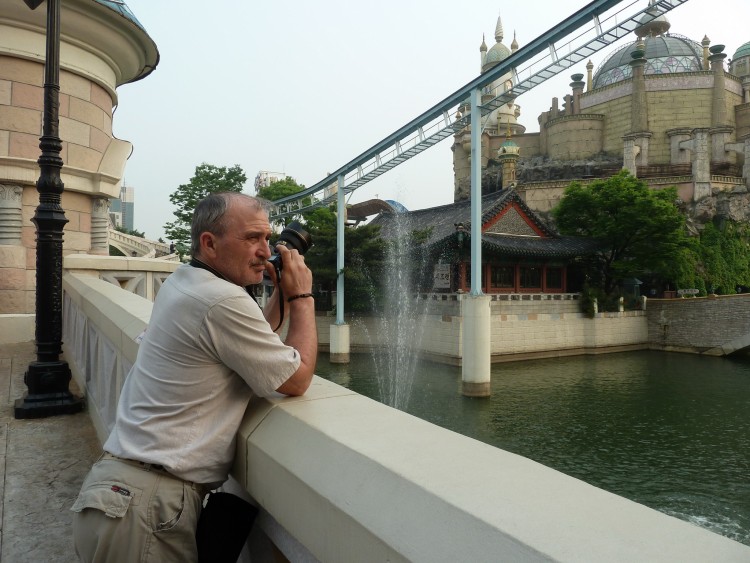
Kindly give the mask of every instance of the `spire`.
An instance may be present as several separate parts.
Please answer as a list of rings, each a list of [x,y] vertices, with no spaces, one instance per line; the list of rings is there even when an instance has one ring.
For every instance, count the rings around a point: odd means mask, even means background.
[[[514,30],[513,40],[511,44],[511,51],[513,52],[517,51],[519,46],[516,37],[516,31]]]
[[[480,73],[481,73],[485,63],[487,55],[487,46],[485,42],[485,37],[483,33],[482,45],[481,43],[480,48]]]
[[[495,35],[495,39],[497,43],[501,43],[503,39],[504,34],[503,30],[502,21],[500,16],[498,16],[497,25],[496,24]]]
[[[656,16],[657,11],[648,11],[640,20],[638,26],[634,31],[638,38],[661,36],[667,33],[671,26],[671,25],[666,16],[662,15]],[[649,8],[655,5],[657,0],[649,0]],[[650,17],[653,18],[647,23],[642,23]]]

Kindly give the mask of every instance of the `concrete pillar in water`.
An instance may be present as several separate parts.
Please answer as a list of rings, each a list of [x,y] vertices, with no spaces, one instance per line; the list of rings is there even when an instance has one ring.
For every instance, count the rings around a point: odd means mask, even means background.
[[[350,362],[350,338],[349,327],[344,320],[344,238],[346,210],[345,205],[345,179],[343,175],[338,177],[337,188],[337,271],[339,272],[337,280],[336,323],[330,327],[329,361],[333,363],[346,364]]]
[[[346,364],[350,362],[350,333],[348,324],[332,324],[330,327],[330,335],[329,358],[330,363]]]
[[[462,305],[463,325],[462,376],[462,394],[471,397],[485,397],[490,396],[491,381],[490,374],[491,340],[490,307],[491,297],[487,295],[469,295],[461,295]]]

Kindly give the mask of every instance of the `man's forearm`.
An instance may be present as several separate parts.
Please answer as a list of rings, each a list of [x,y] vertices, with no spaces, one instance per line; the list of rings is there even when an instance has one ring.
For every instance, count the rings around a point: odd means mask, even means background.
[[[289,308],[289,327],[285,341],[287,345],[294,347],[300,355],[301,363],[297,370],[277,391],[290,395],[301,395],[308,389],[314,373],[317,356],[318,342],[315,318],[315,309],[313,297],[307,297],[294,300],[286,304]]]

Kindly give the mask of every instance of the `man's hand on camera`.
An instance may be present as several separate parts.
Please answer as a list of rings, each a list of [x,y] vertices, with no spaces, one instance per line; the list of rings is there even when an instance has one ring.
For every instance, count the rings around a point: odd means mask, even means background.
[[[286,297],[308,293],[312,291],[312,273],[305,263],[304,256],[300,255],[297,250],[291,250],[283,245],[279,245],[275,248],[281,257],[283,265],[281,275],[281,289]],[[273,279],[278,283],[274,271]]]

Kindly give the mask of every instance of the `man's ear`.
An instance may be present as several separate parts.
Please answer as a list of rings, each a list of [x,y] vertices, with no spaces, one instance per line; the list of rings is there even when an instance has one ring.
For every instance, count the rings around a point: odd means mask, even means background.
[[[199,238],[201,251],[202,255],[206,257],[214,257],[216,254],[216,242],[214,234],[207,231],[201,233]]]

